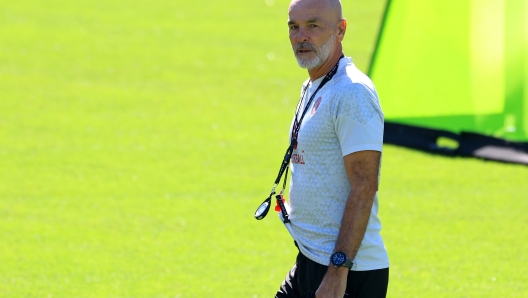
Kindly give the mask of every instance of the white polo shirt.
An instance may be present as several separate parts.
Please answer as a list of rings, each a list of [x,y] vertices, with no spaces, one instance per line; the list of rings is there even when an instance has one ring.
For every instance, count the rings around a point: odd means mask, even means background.
[[[375,89],[371,80],[357,69],[350,58],[346,57],[340,60],[338,70],[334,77],[317,92],[303,120],[299,133],[297,146],[293,153],[290,165],[292,176],[287,207],[291,224],[285,224],[298,245],[301,252],[310,259],[323,265],[328,265],[330,257],[335,247],[346,202],[351,188],[344,166],[343,157],[354,152],[365,150],[382,151],[383,139],[383,124],[384,118]],[[380,234],[381,224],[378,215],[378,198],[376,194],[364,238],[353,262],[353,270],[359,271],[380,269],[389,267],[388,256]],[[321,78],[312,83],[308,88],[303,105],[307,102],[322,80]],[[304,83],[303,88],[308,84],[309,80]],[[301,114],[305,106],[301,106]]]

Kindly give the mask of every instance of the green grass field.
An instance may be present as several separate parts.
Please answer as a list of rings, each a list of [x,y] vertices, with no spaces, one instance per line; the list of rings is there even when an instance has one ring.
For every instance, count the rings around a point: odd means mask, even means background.
[[[288,1],[259,0],[217,1],[204,3],[164,1],[22,1],[0,2],[0,297],[272,297],[294,260],[296,250],[286,230],[272,214],[262,222],[253,219],[253,211],[268,194],[287,142],[287,131],[302,82],[308,75],[296,66],[287,37],[286,22]],[[380,215],[384,225],[383,236],[391,258],[390,297],[528,297],[528,215],[528,167],[477,160],[435,156],[392,146],[385,146],[380,191]],[[345,50],[363,71],[368,68],[384,0],[344,2],[348,27]]]

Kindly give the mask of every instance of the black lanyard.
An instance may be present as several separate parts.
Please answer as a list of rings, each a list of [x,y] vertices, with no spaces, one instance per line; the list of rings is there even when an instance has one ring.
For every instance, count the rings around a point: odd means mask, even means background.
[[[300,119],[298,119],[298,115],[306,94],[309,84],[307,84],[303,90],[300,100],[296,109],[293,128],[292,127],[291,142],[289,143],[296,145],[297,143],[298,133],[300,129],[301,123],[318,91],[329,81],[331,80],[337,71],[340,59],[344,57],[342,54],[337,63],[329,73],[327,73],[315,91],[311,96],[309,100],[305,106],[302,114]]]
[[[296,109],[295,117],[291,135],[290,144],[287,149],[280,167],[278,175],[275,181],[270,194],[268,198],[259,206],[254,215],[257,220],[263,219],[268,213],[271,203],[271,197],[276,194],[275,190],[280,182],[282,176],[286,171],[282,189],[279,195],[276,196],[277,204],[283,216],[283,223],[290,223],[289,216],[284,205],[283,194],[286,186],[288,171],[288,167],[293,151],[297,144],[298,133],[304,117],[317,93],[327,82],[331,80],[338,70],[339,61],[345,56],[342,54],[339,60],[329,73],[327,73],[313,94],[311,95],[309,100],[306,104],[299,120],[298,115],[305,97],[309,84],[307,84],[303,91],[299,102]]]

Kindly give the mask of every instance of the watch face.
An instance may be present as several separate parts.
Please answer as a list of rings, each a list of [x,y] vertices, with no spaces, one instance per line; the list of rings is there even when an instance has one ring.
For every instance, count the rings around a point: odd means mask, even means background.
[[[346,260],[346,256],[344,253],[340,252],[337,252],[332,255],[332,263],[336,266],[340,266],[344,264]]]

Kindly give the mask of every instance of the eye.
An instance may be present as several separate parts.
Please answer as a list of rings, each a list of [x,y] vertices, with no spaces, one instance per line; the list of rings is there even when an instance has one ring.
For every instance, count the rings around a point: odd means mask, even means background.
[[[309,26],[310,28],[314,28],[319,27],[315,24],[310,24]]]
[[[289,28],[289,30],[295,30],[299,27],[296,25],[290,25]]]

